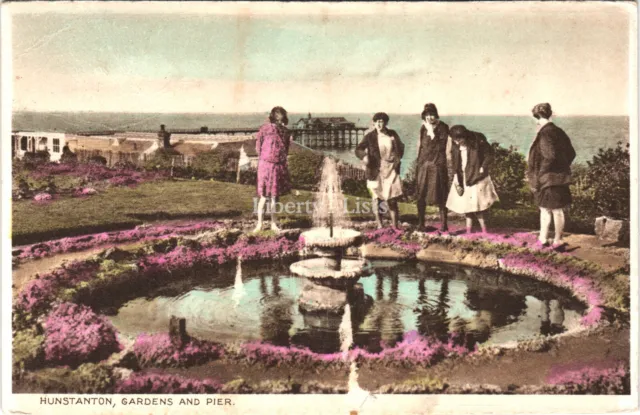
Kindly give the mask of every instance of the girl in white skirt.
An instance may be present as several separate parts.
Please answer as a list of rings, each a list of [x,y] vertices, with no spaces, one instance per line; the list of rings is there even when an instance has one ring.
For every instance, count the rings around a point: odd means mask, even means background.
[[[449,129],[453,144],[452,153],[452,164],[454,175],[452,186],[449,193],[446,206],[450,210],[460,214],[465,214],[467,233],[471,233],[474,216],[479,221],[483,234],[487,232],[484,213],[491,205],[499,199],[489,174],[494,158],[494,151],[483,134],[467,130],[463,125],[457,125]]]

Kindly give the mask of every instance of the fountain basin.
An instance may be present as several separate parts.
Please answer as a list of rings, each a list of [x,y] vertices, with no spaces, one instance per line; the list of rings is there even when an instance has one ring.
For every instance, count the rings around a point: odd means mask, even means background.
[[[358,244],[361,242],[362,234],[356,230],[337,227],[333,229],[333,234],[331,237],[331,232],[329,228],[314,228],[308,231],[303,232],[300,236],[304,239],[304,243],[307,248],[344,248]]]
[[[311,258],[293,263],[290,267],[291,272],[300,276],[306,277],[315,282],[322,280],[354,280],[354,282],[360,277],[371,272],[367,260],[361,259],[343,259],[341,260],[339,269],[335,269],[331,266],[333,262],[330,258]]]

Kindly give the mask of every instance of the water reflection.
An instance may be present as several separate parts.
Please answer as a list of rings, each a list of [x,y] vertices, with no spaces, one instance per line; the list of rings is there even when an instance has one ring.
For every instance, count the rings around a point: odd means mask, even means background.
[[[487,342],[498,343],[538,334],[548,335],[562,332],[578,324],[584,308],[564,292],[548,285],[525,279],[470,268],[430,264],[375,262],[373,274],[360,279],[358,284],[345,291],[319,286],[289,273],[286,264],[269,268],[238,264],[234,279],[233,269],[222,270],[228,277],[211,270],[199,272],[198,281],[175,283],[170,288],[160,289],[148,297],[135,299],[119,306],[117,315],[111,317],[114,324],[123,334],[134,335],[141,332],[167,332],[169,316],[175,315],[187,318],[187,330],[195,336],[217,341],[261,340],[280,345],[300,345],[322,353],[336,352],[341,349],[340,325],[350,324],[353,345],[377,352],[383,344],[394,345],[406,331],[417,330],[420,334],[445,339],[453,332],[460,333],[468,345]]]

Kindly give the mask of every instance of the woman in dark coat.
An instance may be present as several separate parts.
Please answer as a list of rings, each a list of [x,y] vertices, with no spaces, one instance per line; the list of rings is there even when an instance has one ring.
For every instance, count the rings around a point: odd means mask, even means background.
[[[484,135],[478,132],[469,131],[461,125],[451,127],[450,134],[454,144],[452,150],[452,164],[454,172],[454,178],[447,202],[447,207],[456,213],[465,214],[467,234],[471,232],[474,218],[477,218],[483,233],[487,232],[486,224],[484,218],[484,212],[495,202],[499,200],[489,173],[494,160],[494,151]]]
[[[386,128],[390,117],[384,113],[377,113],[372,117],[375,129],[366,134],[356,148],[355,153],[366,165],[367,186],[372,195],[374,215],[379,229],[383,226],[380,217],[379,201],[386,201],[390,214],[393,228],[398,228],[398,211],[397,198],[402,196],[402,183],[400,177],[400,165],[404,152],[404,145],[395,131]]]
[[[540,209],[540,216],[541,228],[539,238],[539,243],[544,246],[548,246],[548,230],[553,216],[555,231],[553,243],[553,249],[563,250],[566,245],[562,242],[562,237],[565,221],[563,209],[569,206],[572,200],[570,191],[571,175],[571,164],[575,158],[576,154],[570,139],[563,130],[550,121],[552,110],[550,104],[544,103],[535,106],[532,111],[539,127],[538,133],[529,150],[528,167],[527,177],[536,202]]]
[[[449,141],[449,126],[440,120],[436,106],[431,103],[427,103],[421,115],[423,123],[420,129],[416,167],[417,204],[418,214],[418,229],[423,231],[425,213],[427,204],[439,206],[441,222],[441,232],[448,231],[447,217],[448,213],[446,202],[449,189],[447,163],[447,145]]]

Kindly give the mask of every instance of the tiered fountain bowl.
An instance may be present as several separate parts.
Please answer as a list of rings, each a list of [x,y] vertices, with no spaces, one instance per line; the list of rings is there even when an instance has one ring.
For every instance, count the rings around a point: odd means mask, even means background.
[[[361,258],[351,259],[344,258],[347,249],[362,242],[362,234],[354,229],[334,228],[314,228],[308,231],[303,232],[301,236],[306,247],[314,252],[319,257],[303,260],[292,264],[290,268],[293,273],[308,278],[314,283],[336,288],[347,288],[352,285],[362,276],[369,272],[368,262]]]

